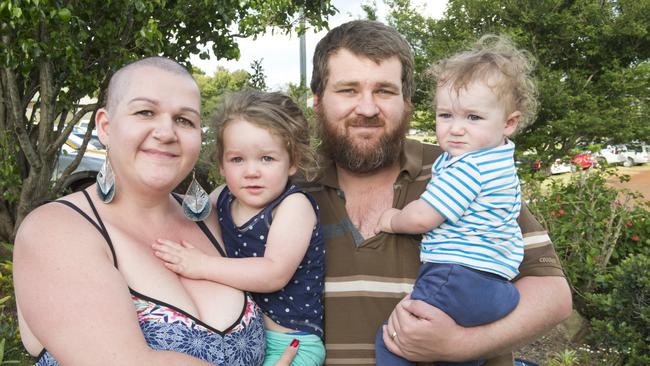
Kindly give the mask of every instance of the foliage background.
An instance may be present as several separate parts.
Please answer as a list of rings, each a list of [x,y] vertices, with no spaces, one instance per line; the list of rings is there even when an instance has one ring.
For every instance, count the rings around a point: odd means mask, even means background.
[[[2,150],[16,151],[15,165],[9,170],[16,174],[21,183],[9,198],[0,197],[0,240],[11,242],[17,227],[28,212],[44,200],[61,195],[65,178],[81,160],[81,153],[60,179],[50,182],[59,150],[76,124],[88,113],[92,113],[82,149],[87,145],[94,123],[94,111],[103,104],[108,81],[115,70],[125,63],[147,56],[160,55],[172,58],[187,66],[191,54],[208,57],[208,51],[201,48],[210,42],[211,51],[220,58],[232,59],[239,56],[238,39],[257,35],[270,29],[280,32],[301,31],[299,12],[309,24],[318,30],[327,24],[326,20],[335,10],[328,1],[288,0],[246,1],[224,0],[211,1],[123,0],[99,2],[29,0],[0,0],[0,106],[0,130],[7,138],[0,140]]]
[[[540,180],[537,176],[525,176],[524,194],[528,206],[549,233],[561,260],[573,292],[574,307],[587,321],[587,327],[583,331],[587,338],[576,339],[578,344],[585,343],[584,348],[566,346],[573,354],[572,362],[555,364],[594,365],[647,365],[650,361],[650,284],[650,204],[641,194],[614,188],[607,182],[616,179],[626,181],[630,176],[620,176],[611,168],[599,168],[574,174],[566,181],[555,179]]]
[[[650,94],[650,0],[579,0],[573,1],[551,0],[529,1],[502,0],[498,1],[464,0],[450,0],[443,19],[429,19],[407,0],[385,0],[391,9],[387,21],[404,35],[415,51],[417,89],[414,99],[416,110],[414,127],[425,130],[433,130],[429,89],[431,85],[425,72],[432,62],[456,52],[487,33],[505,34],[519,46],[530,51],[538,60],[536,72],[540,93],[541,109],[536,120],[516,138],[517,149],[543,161],[552,161],[574,152],[613,143],[625,143],[634,140],[650,142],[650,126],[648,122]],[[366,9],[370,18],[374,16],[371,6]]]

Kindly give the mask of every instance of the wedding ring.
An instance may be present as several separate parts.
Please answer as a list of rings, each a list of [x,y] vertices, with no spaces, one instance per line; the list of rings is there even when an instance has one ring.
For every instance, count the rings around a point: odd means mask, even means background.
[[[397,332],[395,331],[393,331],[391,335],[391,338],[394,339],[397,337]]]

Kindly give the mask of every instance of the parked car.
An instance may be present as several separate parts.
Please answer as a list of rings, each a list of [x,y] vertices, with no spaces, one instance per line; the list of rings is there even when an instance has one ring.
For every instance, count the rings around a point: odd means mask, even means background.
[[[571,163],[583,169],[587,169],[593,167],[597,165],[597,161],[596,158],[590,153],[586,152],[584,153],[580,153],[576,155],[575,155],[571,161]]]
[[[596,153],[595,152],[595,157],[599,163],[605,163],[611,165],[623,164],[625,160],[624,156],[620,152],[620,145],[607,145],[606,148],[602,149]]]
[[[550,174],[554,175],[559,174],[575,172],[577,168],[573,164],[565,162],[558,158],[550,165],[549,170]]]
[[[650,162],[650,145],[642,144],[629,144],[625,145],[616,145],[619,149],[620,153],[623,158],[623,165],[627,167],[635,165],[644,164]]]
[[[78,166],[65,180],[63,184],[64,189],[69,189],[73,191],[77,191],[85,188],[94,183],[97,175],[106,158],[106,150],[102,149],[97,149],[89,143],[83,156]],[[76,157],[84,139],[72,134],[68,138],[65,144],[61,148],[53,175],[52,179],[55,180],[60,178],[63,172],[72,162]]]
[[[89,141],[88,143],[88,147],[93,149],[100,150],[104,150],[106,149],[99,139],[98,135],[96,130],[93,129],[91,132],[91,136]],[[82,139],[84,138],[86,130],[81,128],[75,127],[73,130],[72,134]]]

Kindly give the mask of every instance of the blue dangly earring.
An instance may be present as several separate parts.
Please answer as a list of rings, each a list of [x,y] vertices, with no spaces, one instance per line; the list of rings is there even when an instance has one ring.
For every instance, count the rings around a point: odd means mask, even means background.
[[[211,208],[210,200],[208,194],[195,178],[195,172],[193,172],[193,178],[183,199],[182,204],[184,216],[193,221],[203,221],[210,214]]]
[[[107,155],[105,160],[100,170],[97,175],[96,180],[96,191],[101,201],[107,204],[113,200],[115,193],[116,187],[115,176],[112,169],[108,155],[108,148],[107,150]]]

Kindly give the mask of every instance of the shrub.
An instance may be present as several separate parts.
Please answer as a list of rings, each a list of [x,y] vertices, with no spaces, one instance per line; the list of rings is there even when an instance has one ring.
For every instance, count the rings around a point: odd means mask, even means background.
[[[642,202],[640,194],[608,186],[606,182],[608,178],[626,180],[630,177],[616,175],[610,170],[592,170],[575,173],[567,182],[553,179],[542,182],[533,179],[525,183],[524,192],[529,207],[552,237],[556,250],[562,261],[569,281],[577,297],[575,299],[577,309],[581,312],[585,311],[584,303],[585,295],[598,290],[600,277],[608,272],[611,266],[618,264],[622,259],[637,253],[648,253],[650,226],[650,214],[647,203]]]
[[[550,234],[574,293],[574,307],[589,320],[592,330],[587,339],[590,343],[589,352],[579,352],[576,357],[580,360],[589,355],[594,356],[585,365],[650,365],[650,275],[650,212],[647,204],[639,194],[611,187],[607,183],[608,179],[629,179],[624,176],[617,176],[610,170],[593,170],[572,175],[568,181],[553,179],[543,181],[531,179],[524,184],[524,195],[531,210]],[[566,362],[559,354],[553,362]]]
[[[610,273],[604,275],[602,293],[588,295],[589,304],[593,309],[594,316],[591,321],[592,329],[590,339],[605,348],[618,350],[618,365],[650,365],[650,256],[639,254],[626,259]]]

